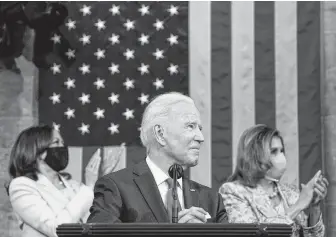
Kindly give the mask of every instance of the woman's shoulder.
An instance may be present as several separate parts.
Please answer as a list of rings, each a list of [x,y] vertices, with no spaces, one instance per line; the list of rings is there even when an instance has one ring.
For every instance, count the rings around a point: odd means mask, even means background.
[[[10,181],[9,187],[23,184],[30,185],[34,185],[32,186],[36,185],[36,181],[28,177],[24,176],[20,176],[15,178]]]
[[[227,182],[222,184],[219,190],[221,192],[219,193],[235,192],[239,192],[246,191],[246,187],[238,181],[230,181],[232,182]]]
[[[30,178],[23,176],[19,176],[21,177],[17,177],[11,180],[8,186],[8,189],[9,195],[14,192],[18,191],[19,190],[27,189],[33,190],[37,189],[36,181]]]

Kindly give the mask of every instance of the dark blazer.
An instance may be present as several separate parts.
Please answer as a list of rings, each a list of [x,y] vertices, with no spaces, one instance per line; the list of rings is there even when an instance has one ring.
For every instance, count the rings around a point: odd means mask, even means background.
[[[136,222],[159,223],[169,222],[168,215],[153,176],[146,162],[142,161],[133,167],[126,168],[116,172],[112,173],[100,178],[96,183],[94,193],[94,199],[93,204],[90,210],[91,213],[87,221],[89,223],[105,223]],[[183,178],[183,188],[185,209],[193,206],[202,208],[210,214],[211,218],[207,222],[222,222],[227,223],[227,216],[221,195],[207,187],[185,178]]]

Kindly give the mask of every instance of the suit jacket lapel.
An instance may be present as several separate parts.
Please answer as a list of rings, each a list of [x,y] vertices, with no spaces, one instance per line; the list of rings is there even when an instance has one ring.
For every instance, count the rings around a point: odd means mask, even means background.
[[[193,206],[198,207],[199,207],[199,191],[196,189],[195,189],[193,184],[189,179],[185,178],[183,178],[183,187],[184,201],[184,205],[186,209],[188,209]]]
[[[52,195],[60,200],[62,200],[62,203],[66,204],[68,201],[61,191],[56,188],[51,182],[48,178],[41,174],[38,174],[38,177],[37,184],[48,193],[52,193]]]
[[[136,165],[133,172],[135,174],[134,181],[138,187],[143,196],[154,215],[158,222],[169,222],[169,219],[163,202],[160,193],[156,184],[153,176],[146,162],[144,161]]]

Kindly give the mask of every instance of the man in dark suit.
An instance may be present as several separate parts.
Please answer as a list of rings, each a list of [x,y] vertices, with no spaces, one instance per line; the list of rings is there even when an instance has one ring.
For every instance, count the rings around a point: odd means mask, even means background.
[[[92,223],[143,222],[156,223],[171,222],[170,218],[171,202],[171,179],[168,174],[169,167],[177,163],[185,169],[198,164],[200,146],[204,140],[199,112],[191,98],[178,93],[166,93],[155,98],[144,111],[140,134],[142,142],[147,150],[147,156],[145,160],[134,166],[106,175],[97,181],[95,187],[95,197],[90,210],[91,214],[87,222]],[[178,223],[185,223],[228,222],[221,195],[207,187],[183,177],[177,180],[177,189],[179,205],[181,209],[178,214]]]

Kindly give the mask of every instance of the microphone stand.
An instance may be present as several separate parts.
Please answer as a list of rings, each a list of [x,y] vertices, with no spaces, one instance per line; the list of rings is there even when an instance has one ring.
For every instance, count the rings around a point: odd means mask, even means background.
[[[176,164],[175,164],[170,167],[168,172],[170,176],[173,180],[172,196],[173,200],[172,207],[172,223],[178,223],[178,203],[177,184],[177,179],[181,178],[183,174],[183,169],[180,165]]]
[[[172,223],[178,223],[178,202],[177,185],[177,181],[176,168],[174,164],[173,173],[173,186],[172,193],[173,197],[172,214]]]

